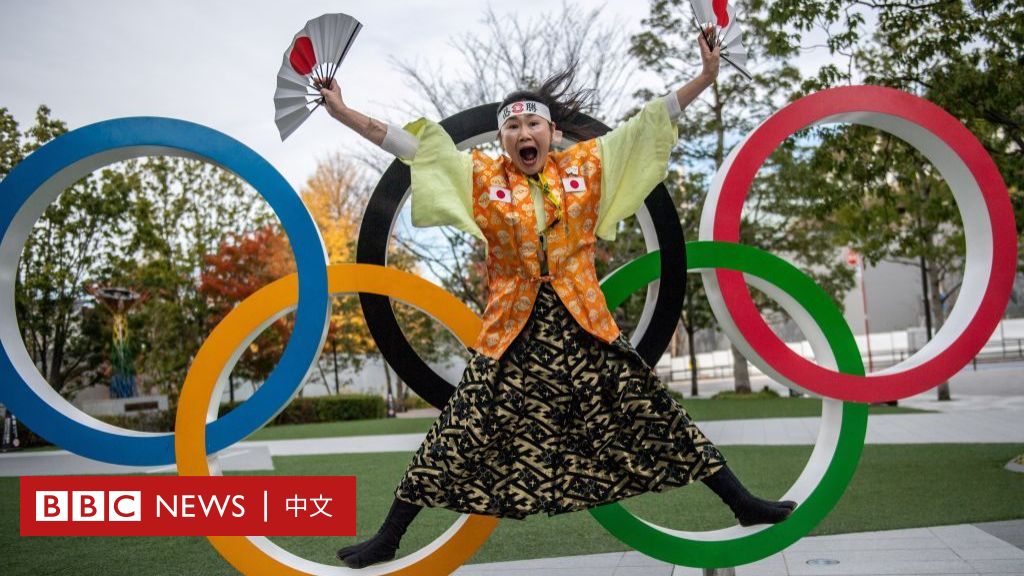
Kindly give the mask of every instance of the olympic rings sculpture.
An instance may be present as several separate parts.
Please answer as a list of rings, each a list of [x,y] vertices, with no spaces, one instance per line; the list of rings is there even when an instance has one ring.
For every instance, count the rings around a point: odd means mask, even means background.
[[[734,149],[715,177],[701,218],[700,241],[684,245],[675,210],[666,207],[662,188],[654,191],[639,215],[649,253],[614,272],[601,282],[611,309],[640,287],[649,287],[643,316],[633,342],[652,365],[668,343],[663,318],[673,323],[680,313],[686,270],[701,272],[713,311],[729,337],[759,369],[791,387],[823,396],[822,422],[817,442],[805,469],[784,497],[800,504],[783,524],[692,533],[667,529],[635,517],[617,502],[590,511],[611,534],[647,555],[679,565],[712,568],[751,563],[780,551],[805,535],[834,507],[851,479],[864,445],[868,402],[901,399],[931,388],[963,367],[983,346],[1008,302],[1016,267],[1016,231],[1007,191],[994,163],[971,133],[951,115],[925,100],[889,88],[858,86],[827,90],[802,98],[772,115]],[[176,462],[181,475],[219,474],[216,454],[269,421],[290,400],[312,368],[326,335],[330,294],[359,293],[370,329],[390,364],[429,402],[442,407],[452,393],[451,385],[429,370],[404,339],[395,338],[389,298],[404,300],[436,318],[468,346],[480,328],[480,319],[449,293],[420,278],[385,266],[386,243],[408,188],[408,174],[395,164],[384,174],[360,229],[358,263],[327,267],[325,249],[310,215],[282,176],[255,152],[225,135],[197,124],[162,118],[127,118],[101,122],[67,133],[33,152],[0,183],[0,306],[14,319],[14,282],[21,251],[35,221],[66,186],[103,165],[144,155],[163,154],[197,157],[231,170],[261,193],[278,216],[293,247],[298,272],[256,291],[218,324],[199,350],[182,387],[174,434],[146,434],[111,426],[83,414],[54,392],[32,364],[14,321],[0,325],[0,400],[41,436],[76,454],[110,463],[143,466]],[[967,238],[967,266],[962,294],[944,327],[930,344],[902,364],[866,377],[851,330],[824,292],[796,268],[777,257],[737,244],[742,204],[755,173],[773,149],[797,129],[824,122],[854,122],[889,131],[919,149],[947,179],[960,209]],[[240,353],[268,324],[293,309],[296,313],[296,326],[277,367],[257,393],[237,409],[218,420],[216,401]],[[429,546],[392,562],[359,570],[359,574],[448,574],[472,556],[497,524],[497,518],[465,514]],[[350,569],[319,564],[295,556],[262,537],[209,537],[216,550],[244,574],[346,574]],[[817,363],[793,354],[769,329],[750,299],[748,282],[781,304],[810,341]],[[491,105],[468,110],[441,123],[464,148],[493,138]]]

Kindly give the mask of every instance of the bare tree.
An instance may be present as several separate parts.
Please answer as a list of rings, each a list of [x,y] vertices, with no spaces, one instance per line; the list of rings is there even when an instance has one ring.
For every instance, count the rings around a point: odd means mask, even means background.
[[[463,58],[462,66],[453,69],[449,61],[433,63],[395,61],[395,65],[406,77],[409,84],[425,102],[408,101],[409,110],[444,117],[474,106],[501,100],[508,92],[538,84],[552,74],[572,66],[576,68],[576,80],[579,85],[594,90],[596,116],[605,120],[617,119],[631,103],[631,80],[636,70],[635,62],[629,54],[629,38],[619,23],[602,21],[600,8],[585,10],[570,2],[564,2],[558,11],[539,14],[532,17],[500,16],[489,6],[484,10],[479,31],[462,35],[452,40],[452,46]],[[558,23],[557,34],[552,25]]]
[[[560,8],[534,16],[499,15],[489,6],[483,11],[480,28],[453,39],[452,46],[461,57],[461,65],[453,66],[448,58],[443,63],[393,61],[417,96],[406,100],[406,107],[411,114],[442,118],[466,109],[503,99],[508,92],[540,84],[544,79],[569,67],[574,67],[576,76],[573,88],[593,89],[594,108],[588,112],[607,123],[614,123],[632,104],[632,79],[636,71],[636,62],[629,54],[629,38],[620,23],[602,19],[602,9],[585,9],[566,1]],[[479,312],[483,311],[486,301],[486,276],[483,243],[463,232],[446,227],[429,234],[399,226],[396,241],[400,247],[415,255],[442,283],[444,287]]]

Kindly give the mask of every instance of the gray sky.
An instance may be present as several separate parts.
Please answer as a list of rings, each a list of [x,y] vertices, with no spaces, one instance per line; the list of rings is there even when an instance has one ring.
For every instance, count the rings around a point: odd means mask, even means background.
[[[273,93],[283,54],[293,36],[310,19],[329,12],[346,12],[361,21],[364,27],[339,72],[347,103],[369,114],[402,121],[395,109],[414,95],[389,62],[389,55],[403,60],[428,59],[434,63],[457,57],[448,40],[478,24],[485,2],[440,0],[428,2],[374,2],[345,0],[289,2],[267,0],[203,2],[191,0],[148,2],[109,0],[81,2],[46,0],[5,2],[0,23],[0,107],[8,107],[23,129],[31,124],[36,106],[46,103],[72,129],[110,118],[141,115],[167,116],[196,122],[219,130],[245,143],[270,161],[298,190],[315,168],[317,158],[337,149],[353,151],[368,145],[319,111],[283,144],[273,121]],[[619,0],[606,4],[604,17],[620,19],[633,31],[648,12],[648,0]],[[556,10],[558,5],[550,1],[522,0],[494,4],[497,13],[508,14],[513,10]],[[579,0],[582,6],[602,6],[601,1]]]
[[[313,172],[318,158],[339,149],[355,154],[372,146],[319,111],[283,144],[273,121],[273,93],[283,54],[294,34],[310,19],[329,12],[346,12],[361,21],[364,27],[339,72],[347,103],[373,116],[402,121],[403,103],[415,96],[389,62],[389,56],[405,61],[445,62],[459,57],[448,40],[478,25],[485,2],[457,0],[422,2],[315,0],[288,2],[279,0],[219,1],[38,0],[4,2],[0,27],[0,107],[8,107],[23,129],[31,125],[36,107],[45,103],[72,129],[111,118],[141,115],[167,116],[205,124],[241,141],[269,160],[298,191]],[[603,18],[623,23],[628,32],[637,31],[648,12],[648,0],[575,0],[583,8],[604,7]],[[513,10],[556,11],[559,4],[548,0],[519,0],[493,3],[497,14],[511,14]],[[826,51],[804,52],[797,63],[807,74],[829,58]]]

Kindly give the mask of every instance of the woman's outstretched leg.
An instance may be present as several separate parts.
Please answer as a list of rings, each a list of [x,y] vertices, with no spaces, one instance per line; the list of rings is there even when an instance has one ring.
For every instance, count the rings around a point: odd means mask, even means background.
[[[717,495],[729,506],[742,527],[758,524],[775,524],[781,522],[787,518],[796,506],[796,502],[788,501],[775,502],[761,499],[754,496],[744,487],[728,466],[723,466],[720,470],[702,480]]]
[[[395,498],[388,514],[382,526],[374,536],[365,542],[339,549],[336,556],[351,568],[360,568],[381,562],[393,559],[398,548],[400,541],[406,530],[422,507]]]

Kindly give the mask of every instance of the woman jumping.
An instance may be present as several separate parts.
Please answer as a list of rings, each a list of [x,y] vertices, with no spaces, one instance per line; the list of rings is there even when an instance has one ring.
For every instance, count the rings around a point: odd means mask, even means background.
[[[542,511],[550,515],[583,510],[647,492],[658,492],[702,480],[730,507],[741,525],[782,522],[797,503],[765,501],[750,494],[731,471],[717,448],[706,438],[616,326],[600,288],[594,265],[596,239],[615,240],[617,222],[635,213],[647,195],[666,176],[670,152],[677,138],[676,118],[718,75],[720,54],[698,38],[703,65],[701,74],[674,92],[647,104],[638,114],[604,136],[584,140],[561,151],[554,150],[563,130],[587,136],[581,117],[586,92],[571,92],[572,70],[550,78],[537,89],[512,92],[499,104],[496,125],[504,154],[496,159],[478,151],[460,152],[439,124],[422,119],[402,128],[372,119],[346,106],[336,83],[321,91],[331,116],[411,166],[412,222],[416,226],[452,225],[487,242],[488,299],[480,334],[459,385],[417,451],[395,491],[395,500],[379,532],[367,541],[338,550],[337,557],[355,569],[394,558],[402,535],[422,507],[442,507],[459,512],[520,519]]]

